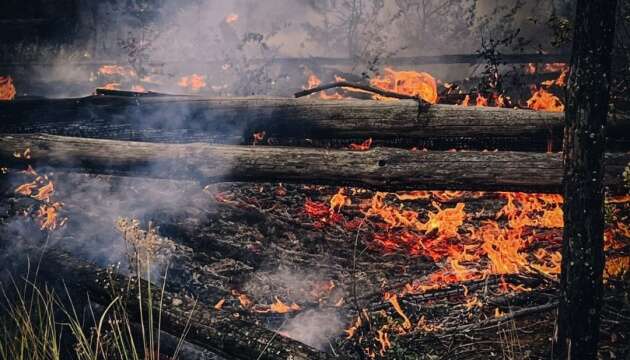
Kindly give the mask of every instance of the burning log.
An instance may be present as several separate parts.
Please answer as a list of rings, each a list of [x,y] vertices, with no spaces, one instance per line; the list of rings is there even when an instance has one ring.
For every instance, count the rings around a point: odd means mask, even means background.
[[[475,144],[468,148],[514,150],[545,150],[549,141],[560,145],[564,126],[563,114],[499,108],[484,108],[444,105],[435,105],[426,111],[420,111],[416,101],[326,101],[309,99],[255,98],[206,99],[202,98],[152,95],[148,96],[95,96],[78,99],[23,99],[0,104],[0,133],[45,133],[57,135],[141,141],[174,142],[198,141],[237,144],[251,144],[253,134],[265,132],[267,138],[279,138],[283,142],[288,139],[355,139],[396,140],[405,139],[416,146],[420,140],[429,148],[446,150],[465,143]],[[626,114],[611,115],[608,132],[610,148],[630,148],[630,117]]]
[[[552,154],[513,152],[459,152],[413,151],[378,147],[368,151],[355,151],[259,146],[243,146],[196,144],[161,144],[64,137],[49,135],[6,135],[0,137],[0,160],[9,165],[22,164],[25,159],[15,159],[14,152],[29,149],[33,164],[50,166],[60,169],[83,170],[94,173],[179,179],[194,179],[205,183],[237,181],[313,183],[358,186],[390,191],[413,189],[475,190],[537,192],[559,192],[564,172],[561,154]],[[605,181],[611,192],[624,191],[622,174],[630,159],[629,153],[607,154]]]
[[[166,291],[162,294],[160,289],[150,291],[145,280],[132,279],[109,270],[100,268],[59,251],[49,251],[42,258],[39,273],[50,279],[60,279],[71,290],[89,294],[90,300],[102,304],[109,304],[116,296],[111,289],[126,289],[123,294],[128,314],[132,320],[140,321],[139,317],[143,309],[153,309],[155,318],[161,318],[161,330],[171,334],[187,334],[186,341],[203,348],[237,359],[328,359],[328,355],[265,329],[219,312],[211,307],[188,298]],[[154,304],[161,304],[161,310],[155,305],[149,306],[150,301]],[[150,293],[152,299],[147,298]],[[138,296],[139,291],[143,296]]]

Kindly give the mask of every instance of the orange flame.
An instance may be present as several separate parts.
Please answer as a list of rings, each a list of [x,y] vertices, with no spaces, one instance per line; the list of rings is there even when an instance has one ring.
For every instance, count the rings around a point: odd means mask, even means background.
[[[332,95],[330,95],[325,91],[320,91],[318,96],[322,99],[325,100],[339,100],[344,98],[345,97],[335,91]],[[314,74],[312,74],[308,76],[307,87],[306,89],[312,89],[317,87],[321,85],[321,80]]]
[[[121,86],[121,84],[119,83],[108,83],[101,87],[104,89],[109,90],[120,90]]]
[[[14,99],[16,95],[16,91],[15,87],[13,83],[13,79],[9,76],[0,76],[0,100],[12,100]]]
[[[394,308],[398,314],[402,317],[403,321],[402,328],[407,331],[411,329],[412,328],[412,324],[410,320],[404,312],[401,307],[398,301],[398,298],[396,294],[389,293],[385,293],[384,297],[386,301],[388,301]]]
[[[354,144],[354,143],[349,146],[349,149],[357,151],[366,151],[370,149],[372,145],[374,139],[370,138],[359,144]]]
[[[65,223],[65,218],[62,222],[58,222],[58,211],[62,206],[62,204],[57,202],[50,205],[46,204],[40,206],[40,208],[36,214],[41,218],[41,230],[47,230],[51,231],[61,226]]]
[[[434,77],[425,72],[407,71],[396,71],[391,68],[385,68],[384,74],[380,77],[375,78],[370,81],[371,85],[379,88],[398,93],[414,96],[419,96],[426,101],[432,104],[438,103],[437,83]]]
[[[484,97],[480,94],[478,94],[476,100],[476,106],[479,107],[487,107],[488,105],[488,99]]]
[[[239,19],[239,15],[234,13],[233,14],[229,14],[225,19],[225,22],[229,24],[233,24],[237,22]]]
[[[205,81],[206,77],[201,75],[195,74],[191,74],[193,75],[183,77],[179,80],[178,85],[182,88],[187,89],[193,91],[198,91],[207,86]]]
[[[531,98],[527,102],[528,108],[539,111],[560,112],[564,112],[564,105],[560,99],[546,90],[542,88],[534,91]]]
[[[132,77],[136,77],[136,71],[131,68],[123,66],[117,65],[104,65],[99,68],[98,72],[100,75],[111,76]]]
[[[290,305],[287,305],[281,301],[278,297],[275,297],[275,301],[270,307],[271,312],[281,314],[292,312],[300,311],[301,307],[298,305],[294,303]]]
[[[344,188],[340,188],[337,193],[331,198],[330,203],[330,211],[335,212],[340,212],[343,207],[344,206],[350,202],[349,198],[345,195],[345,190]]]

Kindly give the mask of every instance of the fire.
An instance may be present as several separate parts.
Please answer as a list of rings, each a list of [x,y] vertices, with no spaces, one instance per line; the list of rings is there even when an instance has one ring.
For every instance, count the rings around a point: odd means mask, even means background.
[[[131,68],[118,65],[104,65],[99,68],[98,72],[100,75],[111,76],[132,77],[136,77],[136,72]]]
[[[370,81],[371,85],[379,88],[406,95],[419,96],[429,103],[436,104],[438,100],[437,85],[435,78],[426,72],[406,71],[396,71],[391,68],[385,68],[384,73],[381,77],[376,77]]]
[[[13,79],[9,76],[0,76],[0,100],[12,100],[14,99],[16,95],[16,91],[15,87],[13,83]]]
[[[58,202],[51,204],[47,204],[41,205],[37,213],[37,214],[41,219],[41,230],[47,230],[51,231],[57,229],[65,224],[66,218],[59,223],[58,214],[58,210],[62,208],[62,204]]]
[[[38,183],[35,181],[32,182],[23,184],[16,188],[15,191],[17,193],[24,196],[29,196],[33,193],[33,189],[37,187]]]
[[[237,22],[239,19],[239,15],[234,13],[233,14],[229,14],[225,19],[225,22],[229,24],[233,24]]]
[[[460,105],[463,106],[469,106],[470,102],[470,95],[466,95],[464,99]]]
[[[49,181],[45,186],[41,187],[36,195],[32,196],[35,199],[41,201],[46,201],[46,202],[50,201],[50,197],[54,192],[54,186],[52,181]]]
[[[564,112],[564,105],[560,99],[543,88],[541,88],[534,91],[531,98],[527,102],[528,108],[539,111],[560,112]]]
[[[183,77],[179,80],[178,85],[182,88],[187,89],[193,91],[198,91],[207,86],[205,81],[206,77],[201,75],[195,74],[191,74],[193,75]]]
[[[143,93],[147,92],[145,88],[141,85],[133,85],[131,89],[132,92],[138,92]]]
[[[345,195],[345,190],[344,188],[340,188],[337,193],[331,198],[330,203],[330,211],[333,212],[340,212],[341,210],[345,205],[350,203],[350,202],[349,198]]]
[[[563,72],[568,70],[568,65],[565,63],[548,63],[543,67],[543,71],[548,72],[557,72],[561,71]]]
[[[476,106],[479,107],[487,107],[488,105],[488,99],[484,97],[480,94],[478,94],[476,100]]]
[[[410,330],[412,328],[412,324],[410,320],[404,312],[401,307],[398,301],[398,298],[396,294],[386,293],[384,295],[384,299],[389,302],[396,311],[401,317],[403,320],[402,328],[406,331]]]
[[[119,83],[108,83],[101,87],[104,89],[109,90],[120,90],[121,86],[121,84]]]
[[[270,307],[271,312],[275,313],[282,314],[299,311],[302,310],[300,306],[294,303],[290,305],[287,305],[281,301],[278,297],[275,297],[275,301]]]
[[[392,346],[392,345],[389,339],[389,336],[387,332],[387,325],[385,325],[379,330],[377,330],[377,336],[376,340],[382,348],[379,351],[380,356],[384,356],[388,349],[389,350]]]
[[[451,207],[445,207],[437,202],[433,202],[433,209],[424,214],[404,208],[402,204],[391,204],[390,200],[407,201],[435,199],[443,202],[466,198],[480,198],[487,195],[483,192],[475,193],[451,191],[414,191],[391,194],[377,191],[369,201],[358,202],[358,207],[365,216],[364,221],[374,227],[371,248],[387,253],[402,251],[412,256],[425,256],[440,264],[441,269],[421,280],[408,284],[400,294],[419,293],[457,282],[483,279],[490,275],[524,274],[532,273],[556,279],[561,269],[561,255],[557,248],[560,243],[557,236],[557,230],[548,233],[533,230],[559,229],[563,227],[562,199],[560,195],[514,193],[499,193],[492,196],[501,196],[505,202],[492,219],[473,225],[466,221],[475,215],[466,212],[464,203],[460,202]],[[331,205],[306,201],[305,208],[309,215],[321,219],[329,219],[333,211],[341,212],[343,204],[350,201],[346,192],[340,191],[331,198]],[[614,236],[630,235],[630,228],[618,223],[614,231],[607,231],[607,249],[615,246]],[[527,288],[506,283],[503,288],[526,292]],[[394,307],[396,302],[389,294],[387,299]],[[354,220],[345,221],[347,230]]]
[[[223,299],[221,299],[214,305],[214,309],[219,310],[221,310],[222,309],[225,302],[225,299],[221,298]]]
[[[321,81],[315,74],[311,74],[308,78],[307,85],[306,89],[312,89],[317,87],[321,85]],[[344,99],[344,96],[341,95],[336,92],[330,96],[327,92],[323,91],[318,92],[320,98],[324,100],[337,100]]]
[[[569,68],[564,68],[566,69],[563,69],[559,77],[558,78],[554,80],[550,80],[542,82],[541,85],[547,87],[555,86],[562,87],[566,86],[567,79],[569,72]]]
[[[373,141],[373,139],[371,138],[369,138],[363,142],[359,144],[351,144],[349,147],[350,150],[361,151],[366,151],[370,149],[372,145]]]

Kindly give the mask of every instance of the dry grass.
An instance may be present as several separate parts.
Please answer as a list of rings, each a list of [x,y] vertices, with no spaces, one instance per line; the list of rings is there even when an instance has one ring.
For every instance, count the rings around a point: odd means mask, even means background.
[[[102,305],[90,304],[78,312],[67,288],[62,295],[47,287],[36,283],[36,271],[34,276],[26,275],[24,279],[13,280],[7,285],[0,283],[0,289],[2,296],[0,300],[0,360],[58,360],[71,358],[81,360],[160,360],[160,328],[162,303],[154,304],[150,295],[153,291],[160,291],[163,295],[166,275],[161,289],[152,289],[150,285],[145,294],[141,293],[135,294],[114,294],[114,299],[111,303]],[[149,279],[151,269],[150,250],[154,240],[153,231],[142,231],[136,222],[120,223],[126,227],[125,237],[132,245],[133,252],[129,256],[135,256],[135,270],[142,270]],[[136,296],[146,299],[145,306],[135,318],[140,318],[140,323],[136,324],[131,320],[124,301],[124,296]],[[183,344],[184,333],[180,338],[179,347]],[[178,349],[172,358],[177,359]],[[156,320],[153,314],[157,312],[159,314]],[[142,260],[140,254],[145,254]]]

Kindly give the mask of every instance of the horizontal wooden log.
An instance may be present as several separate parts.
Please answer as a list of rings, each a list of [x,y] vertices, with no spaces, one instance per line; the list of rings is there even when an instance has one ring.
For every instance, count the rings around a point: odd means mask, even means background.
[[[456,152],[414,151],[386,148],[375,148],[369,151],[356,151],[260,146],[211,145],[202,143],[186,144],[163,144],[66,137],[47,135],[0,135],[0,161],[7,165],[14,165],[25,160],[14,158],[14,152],[30,149],[32,159],[27,162],[62,169],[72,169],[98,173],[180,179],[195,179],[204,183],[232,181],[281,182],[312,183],[357,186],[391,191],[411,189],[546,192],[557,193],[561,188],[563,169],[561,154],[510,152]],[[630,153],[617,153],[607,155],[605,182],[612,192],[624,191],[622,170],[630,161]]]
[[[108,305],[118,295],[122,294],[130,320],[140,321],[140,313],[149,309],[149,294],[155,319],[161,318],[161,329],[177,336],[187,332],[186,341],[232,359],[266,359],[271,360],[284,359],[327,359],[333,357],[298,342],[284,337],[264,328],[238,319],[214,309],[210,306],[186,297],[166,291],[162,293],[160,287],[154,287],[150,292],[147,284],[144,280],[132,279],[107,269],[103,269],[61,251],[52,250],[45,253],[39,266],[39,277],[53,281],[63,281],[64,286],[76,293],[89,294],[90,301]],[[115,296],[111,289],[123,291]],[[162,304],[161,310],[156,304]]]
[[[445,150],[469,143],[468,149],[533,150],[544,151],[551,139],[559,149],[563,132],[563,114],[510,109],[466,107],[449,105],[435,105],[425,112],[420,112],[415,101],[361,101],[357,100],[327,101],[308,99],[264,98],[202,98],[179,96],[94,96],[78,99],[27,99],[0,103],[0,133],[46,133],[56,135],[157,142],[186,142],[197,141],[234,144],[250,144],[254,133],[265,131],[267,138],[320,139],[366,139],[371,137],[376,140],[409,139],[413,144],[436,150]],[[611,144],[620,139],[630,142],[630,115],[616,115],[610,119],[609,136]],[[423,145],[415,141],[427,140]]]

